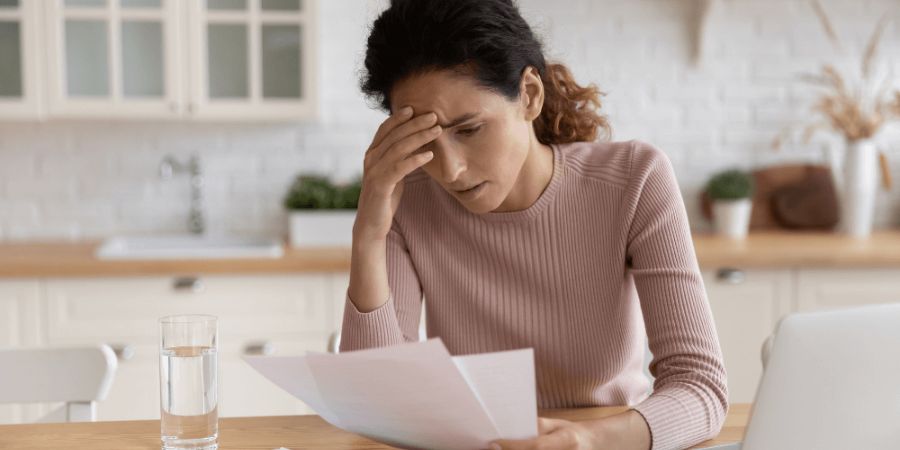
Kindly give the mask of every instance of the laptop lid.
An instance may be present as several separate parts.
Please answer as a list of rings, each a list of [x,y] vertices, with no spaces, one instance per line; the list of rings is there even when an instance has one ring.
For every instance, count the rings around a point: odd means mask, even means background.
[[[900,449],[900,303],[839,310],[792,314],[785,317],[779,324],[765,371],[760,381],[742,448],[746,450],[814,449],[821,450],[869,449],[874,450]]]

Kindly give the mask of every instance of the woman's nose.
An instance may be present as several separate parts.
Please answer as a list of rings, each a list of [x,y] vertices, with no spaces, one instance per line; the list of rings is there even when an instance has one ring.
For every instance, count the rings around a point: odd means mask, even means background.
[[[445,183],[455,183],[459,177],[466,169],[466,164],[462,152],[455,148],[455,146],[443,139],[443,135],[433,142],[434,146],[435,157],[440,165],[441,175]]]

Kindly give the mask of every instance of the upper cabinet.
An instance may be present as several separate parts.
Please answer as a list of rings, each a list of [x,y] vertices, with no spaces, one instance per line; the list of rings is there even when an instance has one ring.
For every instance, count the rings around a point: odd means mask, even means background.
[[[39,118],[43,116],[42,75],[40,69],[41,57],[39,36],[40,3],[33,0],[0,0],[0,119]]]
[[[0,0],[0,96],[21,92],[8,103],[0,103],[0,117],[36,118],[46,105],[47,118],[135,118],[225,120],[300,120],[314,117],[316,103],[315,0],[32,0],[26,1]],[[22,58],[31,55],[44,57],[44,69]],[[29,97],[28,83],[33,83],[34,96]],[[47,45],[36,44],[42,37]]]
[[[178,0],[54,0],[47,3],[46,20],[46,34],[49,40],[48,77],[49,113],[55,117],[157,117],[176,116],[182,112],[180,74],[182,70],[177,43],[180,38],[178,22]]]
[[[201,118],[233,118],[259,119],[289,117],[307,117],[313,113],[315,102],[314,68],[315,47],[313,39],[314,21],[313,1],[291,0],[209,0],[190,3],[191,81],[189,111]]]

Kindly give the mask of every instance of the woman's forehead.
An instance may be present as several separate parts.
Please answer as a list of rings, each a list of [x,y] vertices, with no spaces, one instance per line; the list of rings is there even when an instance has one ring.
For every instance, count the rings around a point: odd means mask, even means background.
[[[410,76],[396,83],[391,92],[391,107],[393,113],[405,106],[412,106],[416,115],[428,112],[435,112],[440,118],[451,119],[459,115],[474,112],[482,112],[490,107],[496,99],[490,98],[498,95],[478,85],[471,77],[444,70],[428,72]]]

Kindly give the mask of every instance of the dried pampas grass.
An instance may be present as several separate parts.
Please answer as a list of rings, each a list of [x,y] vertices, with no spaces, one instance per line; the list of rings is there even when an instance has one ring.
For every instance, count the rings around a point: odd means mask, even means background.
[[[849,141],[871,138],[879,131],[886,121],[900,118],[900,90],[890,91],[893,80],[890,76],[883,76],[881,80],[873,79],[873,66],[876,59],[881,38],[888,23],[887,14],[880,19],[867,44],[859,68],[859,76],[851,78],[849,74],[844,76],[833,64],[824,64],[819,73],[800,75],[799,80],[822,89],[824,93],[812,104],[812,110],[816,116],[816,121],[800,124],[803,142],[808,143],[817,132],[824,131],[834,131],[840,133]],[[842,54],[843,46],[833,25],[819,0],[811,0],[812,6],[826,34],[836,50]],[[790,127],[777,136],[772,146],[779,149],[781,145],[798,131],[795,127]]]

